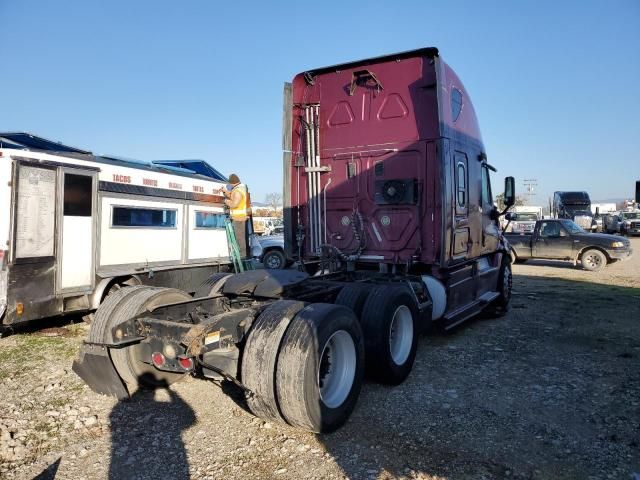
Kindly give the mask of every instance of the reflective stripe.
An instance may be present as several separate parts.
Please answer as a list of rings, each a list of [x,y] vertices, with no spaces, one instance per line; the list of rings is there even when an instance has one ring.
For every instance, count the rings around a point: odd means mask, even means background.
[[[241,195],[241,200],[237,206],[237,207],[230,209],[230,216],[235,220],[244,220],[248,217],[247,192],[247,187],[242,184],[237,184],[233,189],[231,193],[231,198],[233,198],[234,192],[238,191]]]

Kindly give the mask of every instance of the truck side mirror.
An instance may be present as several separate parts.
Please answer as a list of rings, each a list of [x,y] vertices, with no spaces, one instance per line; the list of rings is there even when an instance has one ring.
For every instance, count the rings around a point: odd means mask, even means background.
[[[505,178],[504,199],[504,203],[507,208],[513,206],[515,203],[515,182],[514,177],[509,176]]]

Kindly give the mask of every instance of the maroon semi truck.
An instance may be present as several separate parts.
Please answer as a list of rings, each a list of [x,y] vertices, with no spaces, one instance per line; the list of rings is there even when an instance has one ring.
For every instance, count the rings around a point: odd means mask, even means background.
[[[222,273],[212,276],[192,297],[179,290],[131,286],[108,297],[98,311],[74,369],[95,391],[125,397],[136,388],[164,386],[188,375],[227,380],[245,392],[249,408],[256,416],[316,432],[332,431],[344,423],[355,406],[364,376],[388,384],[400,384],[409,374],[414,363],[419,333],[436,320],[449,328],[483,311],[496,315],[505,314],[511,294],[510,252],[497,224],[500,213],[494,206],[487,160],[473,106],[460,80],[434,47],[302,72],[285,86],[284,151],[285,245],[289,256],[297,260],[298,269]],[[514,178],[506,177],[505,202],[509,207],[514,201]]]

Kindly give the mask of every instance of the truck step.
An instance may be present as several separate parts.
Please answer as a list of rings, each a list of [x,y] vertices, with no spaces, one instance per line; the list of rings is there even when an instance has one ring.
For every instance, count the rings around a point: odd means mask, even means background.
[[[453,328],[479,313],[487,304],[496,299],[499,295],[499,293],[494,291],[489,291],[480,296],[478,299],[473,302],[445,315],[444,320],[444,329],[449,330]]]

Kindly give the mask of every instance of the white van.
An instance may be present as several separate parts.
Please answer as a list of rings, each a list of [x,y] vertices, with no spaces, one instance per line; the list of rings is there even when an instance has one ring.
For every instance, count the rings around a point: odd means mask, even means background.
[[[217,193],[227,180],[204,161],[177,161],[141,162],[101,156],[24,133],[0,133],[0,327],[45,317],[73,312],[87,312],[96,308],[109,293],[126,285],[140,284],[178,288],[192,292],[211,274],[228,268],[230,261],[225,229],[224,198]]]

